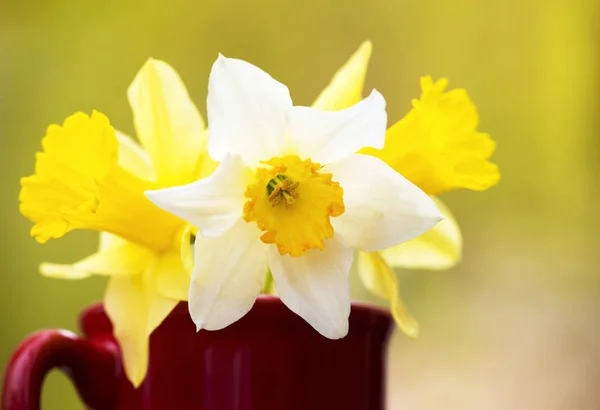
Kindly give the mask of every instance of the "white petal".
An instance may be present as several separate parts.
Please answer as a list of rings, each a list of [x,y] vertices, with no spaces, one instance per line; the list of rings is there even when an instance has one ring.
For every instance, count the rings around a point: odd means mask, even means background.
[[[184,186],[146,192],[146,196],[155,204],[161,208],[187,221],[198,228],[201,235],[206,236],[219,236],[231,227],[241,217],[245,200],[244,192],[251,179],[252,175],[239,156],[235,155],[228,155],[211,176],[193,183]]]
[[[353,258],[353,249],[342,245],[337,239],[333,238],[326,241],[324,250],[314,249],[299,257],[292,257],[288,255],[280,255],[276,246],[271,246],[269,250],[269,265],[274,279],[277,292],[288,308],[303,318],[321,334],[331,339],[338,339],[344,337],[348,331],[348,318],[350,311],[350,293],[348,277]]]
[[[333,112],[329,111],[322,111],[308,107],[294,107],[288,114],[288,129],[291,143],[302,158],[309,158],[314,161],[325,164],[339,160],[353,154],[364,147],[382,148],[384,144],[387,121],[387,115],[385,109],[386,104],[382,95],[374,89],[369,97],[347,109]]]
[[[341,216],[330,219],[335,231],[350,246],[366,251],[375,251],[389,248],[418,236],[430,229],[443,218],[435,203],[424,192],[380,160],[368,155],[355,154],[346,159],[324,167],[323,172],[331,173],[333,180],[339,182],[344,192],[343,198],[346,210]]]
[[[287,87],[273,79],[270,75],[249,63],[241,60],[225,58],[221,54],[214,64],[210,75],[207,105],[209,128],[209,155],[219,162],[228,153],[240,154],[247,164],[254,165],[260,161],[269,159],[280,154],[285,142],[285,112],[291,108],[292,104]]]
[[[260,233],[255,224],[241,220],[222,236],[215,238],[207,238],[197,237],[195,244],[195,262],[189,296],[189,308],[191,316],[198,329],[216,330],[221,329],[240,319],[250,310],[260,292],[266,276],[267,268],[267,252],[268,246],[259,239]]]

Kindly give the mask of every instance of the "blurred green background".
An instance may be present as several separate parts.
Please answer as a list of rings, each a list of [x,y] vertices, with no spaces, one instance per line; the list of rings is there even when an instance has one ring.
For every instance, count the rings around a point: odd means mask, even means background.
[[[280,2],[258,1],[74,1],[1,0],[0,5],[0,211],[4,233],[1,237],[0,368],[4,368],[10,353],[28,333],[47,327],[74,329],[78,310],[102,297],[105,281],[97,278],[77,282],[55,281],[37,275],[40,261],[73,262],[95,250],[97,234],[77,232],[42,246],[29,237],[30,223],[18,214],[19,178],[33,173],[34,155],[49,123],[59,123],[72,112],[97,109],[107,114],[115,126],[133,135],[132,119],[125,90],[144,61],[150,56],[168,61],[180,73],[199,108],[204,113],[208,71],[218,53],[245,59],[259,66],[290,87],[296,104],[310,104],[334,73],[366,38],[375,45],[366,90],[376,87],[387,97],[390,122],[407,113],[412,98],[419,95],[418,80],[424,74],[449,77],[451,87],[465,87],[481,112],[481,130],[489,132],[499,144],[495,159],[504,175],[500,185],[484,193],[461,191],[443,195],[462,226],[465,244],[463,264],[448,272],[400,272],[404,298],[421,324],[422,336],[415,342],[396,332],[389,358],[389,408],[394,409],[553,409],[600,409],[600,285],[598,239],[598,174],[600,87],[600,3],[596,0],[453,0],[348,1],[316,0]],[[73,388],[62,374],[55,372],[47,380],[43,402],[46,409],[81,409]]]

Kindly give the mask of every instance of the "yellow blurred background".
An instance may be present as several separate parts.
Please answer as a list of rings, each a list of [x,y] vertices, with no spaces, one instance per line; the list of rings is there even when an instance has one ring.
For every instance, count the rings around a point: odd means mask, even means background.
[[[389,409],[525,410],[600,409],[600,253],[597,249],[600,217],[596,208],[600,119],[600,3],[596,0],[456,0],[452,1],[412,0],[199,1],[111,0],[101,2],[6,0],[0,1],[0,212],[2,223],[0,271],[0,368],[4,368],[11,352],[28,333],[45,327],[75,329],[78,310],[102,297],[105,280],[96,278],[73,283],[41,278],[36,270],[40,261],[73,262],[95,250],[97,234],[80,231],[42,246],[29,237],[30,223],[18,213],[19,178],[33,173],[34,158],[47,124],[58,123],[75,111],[99,110],[107,114],[115,126],[133,136],[132,119],[125,90],[148,56],[166,60],[180,73],[198,107],[204,112],[208,73],[217,53],[245,59],[259,66],[290,87],[295,103],[309,105],[334,73],[366,38],[375,45],[366,90],[376,87],[387,97],[390,122],[407,113],[412,98],[419,96],[418,80],[422,74],[450,78],[450,88],[465,87],[481,112],[481,130],[489,132],[499,145],[494,159],[500,166],[504,178],[497,187],[483,193],[460,191],[442,196],[456,215],[464,233],[464,262],[447,272],[400,272],[405,300],[421,324],[421,337],[414,342],[396,331],[389,356]],[[47,380],[43,402],[46,409],[81,409],[73,388],[63,375],[55,371]]]

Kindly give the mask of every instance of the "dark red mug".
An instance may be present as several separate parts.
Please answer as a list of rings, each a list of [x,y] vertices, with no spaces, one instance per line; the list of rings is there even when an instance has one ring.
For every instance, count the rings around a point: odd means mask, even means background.
[[[330,340],[320,335],[302,319],[290,311],[277,297],[260,296],[250,312],[239,321],[220,331],[196,331],[188,312],[186,303],[180,303],[151,336],[148,375],[139,389],[134,389],[124,375],[118,347],[112,335],[112,327],[101,305],[93,305],[82,312],[80,322],[84,338],[66,331],[44,330],[29,337],[15,351],[6,369],[3,389],[2,410],[38,410],[43,379],[50,369],[60,368],[73,380],[82,399],[90,409],[103,410],[307,410],[320,409],[375,410],[384,408],[385,370],[387,344],[392,324],[391,315],[380,309],[356,303],[352,305],[348,336],[339,340]]]

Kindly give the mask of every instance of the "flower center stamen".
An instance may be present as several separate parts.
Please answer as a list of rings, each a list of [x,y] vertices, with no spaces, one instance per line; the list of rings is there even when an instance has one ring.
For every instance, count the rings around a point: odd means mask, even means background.
[[[262,162],[263,165],[256,170],[256,180],[247,186],[243,217],[246,222],[254,222],[262,232],[260,239],[265,243],[276,245],[281,256],[287,254],[293,257],[301,256],[311,249],[324,249],[325,241],[334,235],[333,227],[329,219],[340,215],[344,212],[343,191],[339,184],[332,180],[332,175],[322,171],[321,165],[294,155],[282,156]]]
[[[285,199],[285,206],[287,207],[295,202],[300,196],[296,190],[299,186],[299,182],[292,182],[286,175],[278,174],[268,182],[267,188],[268,200],[273,208]]]

